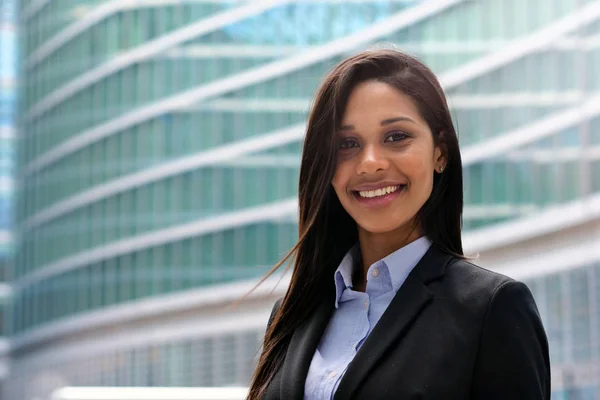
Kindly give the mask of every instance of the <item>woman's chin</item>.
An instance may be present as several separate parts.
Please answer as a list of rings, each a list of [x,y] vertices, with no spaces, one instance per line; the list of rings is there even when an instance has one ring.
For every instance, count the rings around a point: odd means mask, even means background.
[[[359,229],[364,231],[370,234],[389,234],[395,232],[409,231],[412,230],[412,223],[409,227],[408,221],[402,221],[394,223],[388,219],[383,221],[370,221],[367,223],[358,223]]]

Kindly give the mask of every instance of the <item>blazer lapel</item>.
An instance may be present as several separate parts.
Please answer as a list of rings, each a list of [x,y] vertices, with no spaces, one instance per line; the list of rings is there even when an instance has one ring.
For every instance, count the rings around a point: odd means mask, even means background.
[[[433,294],[426,284],[432,280],[441,277],[451,256],[441,252],[432,246],[409,275],[386,310],[365,341],[348,367],[335,394],[334,399],[350,399],[364,379],[370,372],[379,360],[393,344],[398,342],[405,332],[432,300]]]
[[[302,400],[304,397],[304,390],[306,377],[314,354],[333,311],[333,301],[323,301],[318,305],[314,314],[294,332],[287,351],[282,368],[282,375],[280,395],[280,399],[291,400]]]

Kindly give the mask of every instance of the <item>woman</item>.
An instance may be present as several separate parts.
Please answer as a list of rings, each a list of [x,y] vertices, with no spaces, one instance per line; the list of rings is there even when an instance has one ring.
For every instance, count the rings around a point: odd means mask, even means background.
[[[285,297],[275,305],[266,334],[263,351],[250,387],[249,399],[480,399],[550,399],[550,368],[546,336],[532,295],[524,284],[466,262],[461,244],[462,168],[457,138],[442,89],[430,70],[414,58],[393,50],[367,51],[343,61],[328,75],[319,90],[308,123],[301,164],[299,192],[299,240],[290,253],[295,262],[291,282]]]

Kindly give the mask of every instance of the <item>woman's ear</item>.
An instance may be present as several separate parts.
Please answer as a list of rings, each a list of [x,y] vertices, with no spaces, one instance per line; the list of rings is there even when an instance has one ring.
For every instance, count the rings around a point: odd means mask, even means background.
[[[443,131],[439,134],[437,142],[434,149],[434,169],[441,174],[446,166],[447,162],[447,157],[448,151],[445,139],[445,132]]]

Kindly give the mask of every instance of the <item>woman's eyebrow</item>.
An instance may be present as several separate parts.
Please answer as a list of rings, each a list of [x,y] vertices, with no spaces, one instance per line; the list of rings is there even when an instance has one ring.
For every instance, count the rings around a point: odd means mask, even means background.
[[[409,117],[405,116],[400,116],[402,117],[396,117],[383,120],[380,123],[381,126],[385,126],[396,122],[410,122],[416,124],[418,123]],[[349,124],[345,124],[347,125],[342,125],[339,129],[339,131],[347,131],[354,130],[356,126]]]
[[[402,117],[398,117],[382,120],[380,123],[381,127],[382,126],[388,125],[393,123],[398,122],[404,121],[409,122],[416,124],[417,124],[417,122],[410,118],[406,116],[400,116]]]

